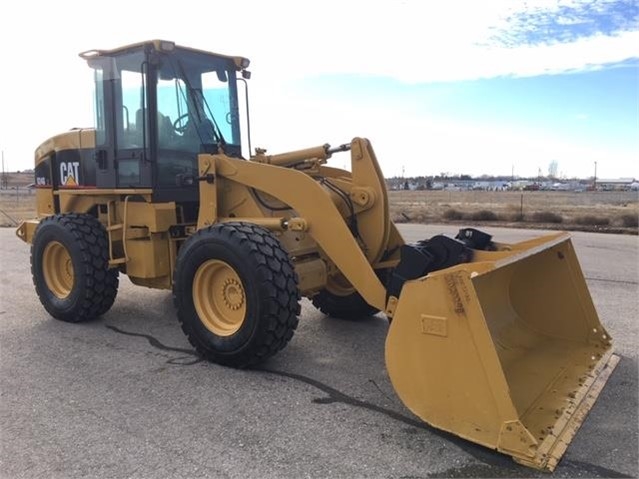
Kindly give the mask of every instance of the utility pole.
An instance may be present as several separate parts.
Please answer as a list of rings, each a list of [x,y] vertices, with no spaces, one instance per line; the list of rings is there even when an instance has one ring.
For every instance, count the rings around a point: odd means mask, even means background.
[[[6,189],[7,187],[7,179],[5,169],[4,154],[4,150],[2,150],[2,175],[0,179],[0,189]]]
[[[594,161],[594,173],[593,190],[597,191],[596,190],[597,174],[597,161]]]

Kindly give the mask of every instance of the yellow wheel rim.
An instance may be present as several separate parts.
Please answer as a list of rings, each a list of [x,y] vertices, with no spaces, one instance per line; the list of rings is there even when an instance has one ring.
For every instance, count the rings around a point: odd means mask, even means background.
[[[71,257],[66,247],[57,241],[53,241],[46,245],[43,255],[43,274],[45,282],[49,290],[59,299],[65,299],[70,293],[73,288],[74,282],[74,271]]]
[[[237,332],[243,324],[246,314],[246,296],[242,282],[233,268],[224,261],[212,259],[205,262],[197,269],[193,282],[193,300],[198,316],[207,329],[219,336],[229,336]]]
[[[354,293],[355,289],[342,274],[338,274],[328,278],[326,289],[331,293],[337,296],[348,296]]]

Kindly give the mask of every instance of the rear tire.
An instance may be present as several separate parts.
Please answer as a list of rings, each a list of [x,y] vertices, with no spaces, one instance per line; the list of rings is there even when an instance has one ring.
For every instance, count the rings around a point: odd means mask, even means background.
[[[114,303],[118,287],[118,269],[109,269],[108,246],[108,238],[103,226],[96,218],[85,214],[61,214],[45,218],[37,227],[31,247],[31,268],[34,285],[40,301],[49,314],[59,320],[75,323],[90,320],[107,312]]]
[[[174,276],[173,297],[182,329],[199,354],[211,361],[233,367],[248,367],[264,360],[283,348],[290,341],[297,326],[300,309],[297,277],[288,254],[274,235],[264,228],[248,223],[235,222],[219,224],[198,231],[186,241],[179,251]]]

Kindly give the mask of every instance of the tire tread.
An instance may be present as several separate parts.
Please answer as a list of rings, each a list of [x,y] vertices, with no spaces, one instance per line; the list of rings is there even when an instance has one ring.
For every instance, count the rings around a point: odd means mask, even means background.
[[[50,224],[55,224],[71,233],[75,240],[75,246],[80,249],[81,265],[85,274],[85,287],[78,304],[74,307],[72,312],[62,314],[51,305],[44,291],[37,287],[36,276],[38,272],[34,260],[34,243],[31,247],[31,272],[38,296],[45,309],[55,318],[64,321],[74,323],[90,320],[102,315],[111,308],[116,298],[119,282],[117,269],[108,269],[108,239],[103,226],[95,217],[87,214],[68,213],[49,216],[41,221],[35,233],[36,238],[40,229]]]
[[[189,341],[203,357],[214,362],[240,368],[249,367],[261,362],[283,349],[292,337],[298,324],[300,311],[298,283],[297,276],[288,254],[279,241],[271,232],[257,225],[243,222],[231,222],[218,224],[198,230],[183,244],[181,249],[188,249],[190,244],[206,241],[207,237],[218,236],[234,246],[242,254],[247,256],[257,265],[254,274],[259,280],[259,289],[267,294],[262,299],[262,315],[259,321],[265,321],[266,325],[259,336],[246,348],[237,354],[229,355],[221,355],[203,343],[196,330],[189,325],[190,319],[181,314],[181,296],[185,293],[178,270],[180,262],[179,258],[174,274],[174,303],[178,311],[178,318],[181,326]]]

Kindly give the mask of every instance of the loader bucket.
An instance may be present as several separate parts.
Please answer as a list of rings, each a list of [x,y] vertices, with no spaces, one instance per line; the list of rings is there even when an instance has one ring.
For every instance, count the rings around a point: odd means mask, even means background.
[[[612,340],[600,323],[568,234],[561,233],[509,246],[499,252],[477,251],[472,261],[432,273],[404,284],[386,342],[386,362],[390,378],[398,395],[410,410],[430,425],[512,456],[517,462],[539,469],[553,471],[618,361],[618,357],[612,354]]]

